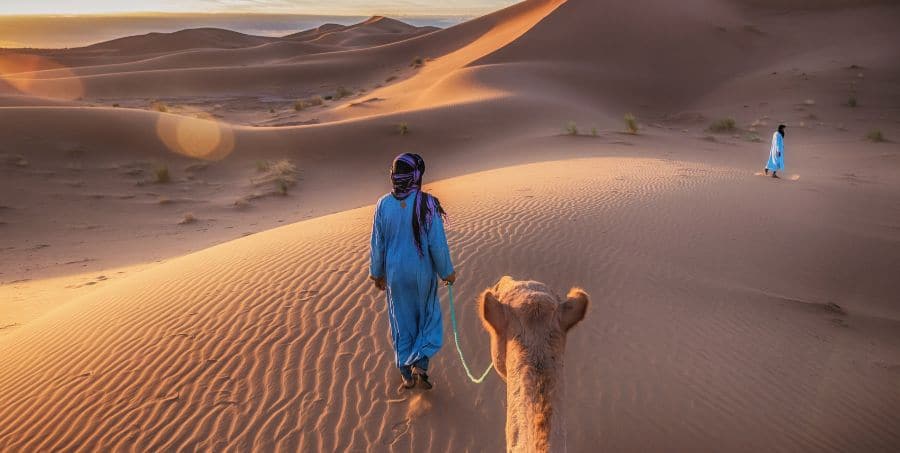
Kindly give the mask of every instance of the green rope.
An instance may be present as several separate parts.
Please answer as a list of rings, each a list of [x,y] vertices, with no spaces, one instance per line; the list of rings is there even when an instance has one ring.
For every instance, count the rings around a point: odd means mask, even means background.
[[[481,376],[477,378],[473,375],[468,366],[463,355],[460,345],[454,304],[453,289],[453,284],[448,284],[449,294],[449,301],[452,326],[456,348],[461,362],[469,379],[476,384],[482,383],[493,367],[492,362]]]

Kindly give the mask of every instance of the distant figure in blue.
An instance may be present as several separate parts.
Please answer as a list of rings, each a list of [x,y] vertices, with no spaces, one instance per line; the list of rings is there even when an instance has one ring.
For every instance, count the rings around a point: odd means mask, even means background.
[[[394,159],[391,169],[392,191],[380,198],[377,202],[371,239],[370,278],[378,289],[386,292],[390,325],[396,363],[402,377],[401,390],[413,388],[418,383],[423,389],[431,389],[433,385],[427,373],[430,358],[441,348],[443,340],[442,314],[438,296],[439,278],[450,285],[457,279],[451,260],[443,223],[446,214],[438,199],[420,190],[425,169],[424,160],[417,154],[405,153]]]
[[[785,124],[780,124],[773,136],[771,149],[770,150],[770,155],[765,168],[765,174],[768,175],[770,169],[772,171],[772,178],[779,178],[776,173],[784,169],[784,148]]]

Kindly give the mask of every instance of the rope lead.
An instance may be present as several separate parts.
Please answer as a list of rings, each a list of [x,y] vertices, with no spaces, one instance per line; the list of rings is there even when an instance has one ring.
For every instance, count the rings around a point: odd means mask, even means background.
[[[461,362],[469,379],[476,384],[482,383],[493,367],[492,362],[480,377],[476,378],[469,369],[460,346],[455,310],[453,292],[453,284],[448,284],[450,309],[452,326],[456,348]]]

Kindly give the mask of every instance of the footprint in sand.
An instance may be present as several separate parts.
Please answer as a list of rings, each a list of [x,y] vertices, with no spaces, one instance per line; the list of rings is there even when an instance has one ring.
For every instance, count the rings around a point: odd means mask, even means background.
[[[797,181],[801,178],[799,174],[793,174],[785,178],[781,178],[784,179],[788,179],[792,181]],[[754,175],[757,176],[769,176],[771,175],[767,175],[763,172],[755,172]]]
[[[402,421],[395,424],[391,427],[391,432],[384,441],[384,445],[392,445],[409,431],[410,425],[410,420],[406,419]]]

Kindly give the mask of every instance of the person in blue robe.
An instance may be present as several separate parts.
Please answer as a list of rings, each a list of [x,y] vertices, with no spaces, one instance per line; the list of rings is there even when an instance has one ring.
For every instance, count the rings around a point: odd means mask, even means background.
[[[395,362],[401,373],[401,390],[419,385],[427,390],[433,387],[427,373],[430,358],[438,352],[443,342],[442,314],[438,296],[439,279],[452,285],[456,278],[444,229],[445,212],[437,198],[421,190],[425,164],[418,154],[405,153],[394,159],[391,170],[392,191],[379,199],[376,206],[371,237],[370,278],[379,290],[385,291],[386,295]]]
[[[781,124],[773,135],[772,144],[770,150],[770,154],[765,169],[765,173],[767,176],[771,169],[773,178],[779,178],[776,172],[784,170],[784,147],[785,125]]]

